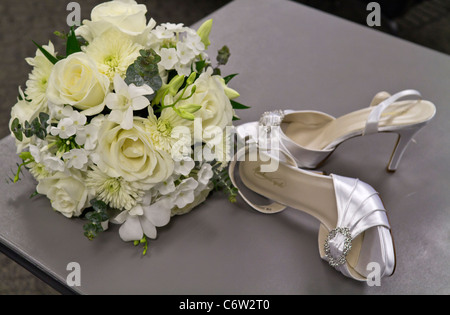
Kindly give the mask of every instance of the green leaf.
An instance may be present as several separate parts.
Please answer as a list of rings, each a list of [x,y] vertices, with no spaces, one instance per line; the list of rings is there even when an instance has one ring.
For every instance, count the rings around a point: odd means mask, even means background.
[[[225,84],[228,84],[230,80],[234,78],[234,77],[238,75],[238,73],[234,73],[236,74],[232,74],[227,76],[223,78],[225,82]]]
[[[23,137],[22,126],[21,126],[18,118],[15,118],[11,124],[10,129],[13,133],[17,140],[22,141],[23,141]]]
[[[100,200],[94,199],[90,201],[91,206],[93,207],[95,211],[102,211],[100,212],[106,211],[108,207],[106,203]]]
[[[25,121],[23,131],[24,135],[28,138],[32,137],[34,133],[33,132],[32,128],[29,122],[27,121]]]
[[[225,65],[228,61],[231,54],[229,49],[225,44],[218,52],[218,54],[216,58],[220,66],[221,65]]]
[[[159,75],[158,64],[161,59],[159,55],[152,49],[147,50],[140,50],[141,56],[136,59],[134,63],[129,66],[126,72],[126,76],[125,81],[128,85],[133,83],[137,86],[141,86],[145,84],[151,87],[154,91],[158,91],[162,86],[162,80]],[[154,99],[155,93],[150,96],[146,96],[150,100]]]
[[[248,109],[251,107],[242,104],[233,100],[230,100],[230,101],[232,105],[233,109]]]
[[[48,114],[44,112],[40,112],[38,116],[42,127],[43,129],[47,129],[48,126],[49,114]]]
[[[44,55],[52,64],[56,64],[58,61],[58,59],[51,54],[41,46],[34,41],[33,42],[37,47]]]
[[[198,73],[201,73],[206,66],[207,65],[206,60],[200,60],[195,63],[196,69]]]
[[[32,198],[39,194],[36,189],[30,196],[29,198],[31,199]]]
[[[67,37],[66,50],[66,56],[68,56],[74,53],[80,52],[81,50],[80,45],[74,31],[73,25]]]
[[[93,240],[98,234],[104,231],[103,227],[102,227],[101,223],[109,219],[107,212],[108,208],[107,204],[99,200],[94,199],[90,201],[93,209],[94,210],[87,213],[85,217],[90,221],[83,226],[84,234],[89,240]]]

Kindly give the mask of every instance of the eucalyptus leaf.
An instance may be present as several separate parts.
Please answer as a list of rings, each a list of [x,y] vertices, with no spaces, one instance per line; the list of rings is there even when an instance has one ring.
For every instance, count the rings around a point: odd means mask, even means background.
[[[10,129],[12,133],[13,133],[17,140],[22,141],[23,139],[23,137],[22,126],[21,126],[18,118],[15,118],[11,124]]]
[[[216,58],[220,66],[221,65],[225,65],[228,61],[231,54],[229,49],[225,44],[218,52],[218,54]]]
[[[128,85],[133,84],[137,86],[141,86],[145,84],[151,87],[154,91],[158,91],[162,86],[162,80],[160,76],[157,64],[161,60],[160,56],[153,50],[151,49],[149,50],[141,50],[140,52],[141,56],[136,59],[134,63],[129,66],[126,72],[126,76],[125,81]],[[146,97],[150,100],[154,99],[155,93]]]

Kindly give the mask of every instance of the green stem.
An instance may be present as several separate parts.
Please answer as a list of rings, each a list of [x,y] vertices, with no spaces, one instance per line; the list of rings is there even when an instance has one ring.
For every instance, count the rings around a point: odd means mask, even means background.
[[[13,182],[16,183],[20,180],[20,178],[21,168],[33,162],[33,160],[28,160],[30,161],[25,161],[18,166],[18,169],[14,178]]]

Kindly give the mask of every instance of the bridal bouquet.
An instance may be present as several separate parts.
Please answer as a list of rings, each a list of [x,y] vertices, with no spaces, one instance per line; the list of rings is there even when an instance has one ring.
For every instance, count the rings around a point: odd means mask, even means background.
[[[120,224],[119,233],[122,240],[147,245],[147,238],[156,238],[157,228],[166,225],[174,215],[185,214],[204,201],[213,189],[221,189],[229,194],[229,199],[233,201],[236,192],[226,174],[229,142],[228,130],[236,118],[234,110],[247,108],[233,99],[240,95],[226,84],[237,74],[222,77],[220,67],[226,64],[230,53],[226,45],[219,51],[214,65],[206,53],[213,20],[208,20],[197,30],[179,24],[165,23],[158,25],[152,18],[148,23],[146,17],[147,7],[132,0],[114,0],[97,5],[91,12],[91,20],[86,20],[77,28],[72,27],[68,33],[54,32],[64,40],[65,54],[57,53],[52,42],[42,46],[38,45],[35,57],[25,59],[32,68],[25,90],[19,89],[19,97],[11,112],[10,129],[16,140],[17,152],[22,161],[13,180],[18,182],[22,167],[26,167],[37,181],[36,193],[47,196],[53,208],[67,217],[81,217],[85,220],[84,233],[91,240],[108,227],[108,223]]]

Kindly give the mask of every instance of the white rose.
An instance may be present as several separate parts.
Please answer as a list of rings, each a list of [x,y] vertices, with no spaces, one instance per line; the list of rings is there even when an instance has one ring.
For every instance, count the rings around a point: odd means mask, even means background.
[[[110,177],[121,177],[130,182],[136,182],[146,189],[164,181],[172,175],[174,167],[173,161],[170,155],[163,151],[156,150],[148,135],[145,131],[144,118],[135,118],[133,128],[126,130],[122,128],[118,124],[105,120],[102,125],[99,132],[97,150],[99,160],[96,161],[99,168]]]
[[[110,81],[106,75],[100,73],[94,61],[83,52],[78,52],[73,54],[62,60],[56,63],[50,76],[47,91],[47,97],[51,103],[58,105],[64,104],[68,104],[78,109],[83,110],[83,114],[88,115],[94,115],[100,113],[105,106],[104,101],[106,95],[109,91]]]
[[[145,5],[136,3],[136,1],[131,0],[127,1],[111,1],[100,4],[95,7],[94,8],[91,13],[91,20],[94,22],[101,21],[105,21],[117,26],[122,32],[133,35],[139,34],[146,29],[146,16],[147,9]]]
[[[128,35],[134,36],[138,42],[142,42],[157,23],[152,19],[146,25],[146,15],[147,9],[145,5],[139,4],[132,0],[124,0],[120,1],[110,1],[98,5],[91,11],[91,20],[87,20],[83,21],[83,25],[76,29],[76,34],[82,37],[89,42],[110,28],[113,27]]]
[[[45,195],[50,199],[52,206],[55,210],[61,212],[65,217],[80,216],[82,212],[89,204],[90,195],[84,183],[81,173],[78,171],[74,171],[69,174],[58,172],[51,176],[40,180],[36,188],[38,193]]]
[[[224,86],[221,81],[221,77],[216,75],[212,76],[210,70],[200,75],[198,79],[190,86],[186,90],[185,95],[190,95],[193,85],[197,86],[195,92],[190,98],[177,103],[176,107],[186,106],[192,104],[203,106],[194,115],[198,118],[202,118],[202,124],[204,135],[208,134],[208,130],[218,129],[222,130],[227,126],[231,125],[234,113],[230,100],[224,90]],[[177,95],[175,99],[179,98],[181,95]]]

